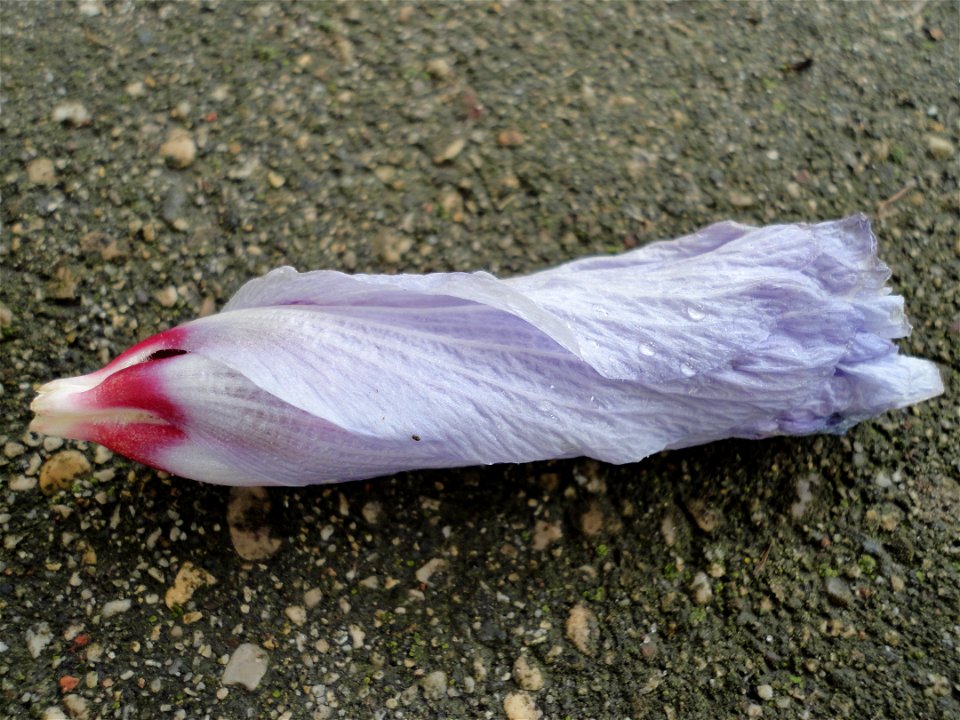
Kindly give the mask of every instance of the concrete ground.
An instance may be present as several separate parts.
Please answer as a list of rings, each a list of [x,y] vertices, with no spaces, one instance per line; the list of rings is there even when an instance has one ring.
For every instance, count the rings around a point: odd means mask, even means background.
[[[960,718],[960,293],[960,198],[958,194],[960,15],[956,2],[786,3],[432,3],[142,2],[83,0],[0,3],[0,477],[0,716],[14,718],[664,718]],[[720,442],[617,468],[583,460],[435,472],[247,497],[246,529],[261,529],[252,552],[228,521],[231,491],[157,473],[94,446],[30,435],[28,407],[37,383],[94,369],[139,339],[220,307],[244,281],[280,264],[372,272],[488,269],[506,276],[678,235],[727,217],[752,223],[833,218],[867,212],[915,328],[903,350],[939,362],[948,392],[933,401],[865,423],[841,437]]]

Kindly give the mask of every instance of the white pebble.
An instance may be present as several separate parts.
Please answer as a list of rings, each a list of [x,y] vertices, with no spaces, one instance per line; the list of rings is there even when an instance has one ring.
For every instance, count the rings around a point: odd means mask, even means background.
[[[90,116],[89,112],[83,104],[77,101],[66,101],[56,106],[52,112],[51,119],[56,123],[60,123],[67,122],[75,126],[80,126],[85,124],[90,121]]]
[[[351,624],[348,629],[350,634],[353,648],[358,649],[362,648],[365,640],[365,632],[359,625]]]
[[[428,584],[433,575],[443,571],[447,565],[446,561],[440,558],[433,558],[423,565],[415,574],[417,580],[422,583]]]
[[[22,475],[11,478],[8,484],[9,489],[16,492],[23,492],[33,490],[37,484],[36,478],[23,476]]]
[[[70,716],[76,720],[86,720],[89,716],[87,705],[87,701],[81,696],[75,694],[71,694],[63,697],[63,703],[67,710]]]
[[[131,599],[125,598],[106,602],[103,607],[102,612],[102,617],[106,619],[126,612],[131,608]]]
[[[8,442],[4,444],[3,451],[4,454],[9,460],[22,455],[26,450],[25,446],[16,442]]]
[[[928,151],[933,158],[942,160],[951,158],[955,154],[956,150],[953,144],[945,138],[935,135],[926,135],[926,140]]]
[[[26,630],[26,636],[27,648],[30,654],[34,659],[38,658],[43,650],[53,639],[53,635],[47,623],[42,622]]]
[[[322,590],[318,587],[307,590],[304,593],[304,604],[308,610],[317,606],[321,602],[323,595]]]
[[[708,576],[703,572],[698,572],[695,576],[691,584],[691,589],[693,592],[693,599],[696,604],[702,606],[709,604],[713,597],[712,587]]]
[[[190,166],[196,158],[197,148],[195,142],[188,132],[181,130],[177,130],[170,133],[167,139],[160,147],[160,155],[173,167],[182,169]]]
[[[426,698],[435,700],[445,697],[447,690],[447,677],[445,672],[439,670],[430,673],[423,677],[420,683]]]
[[[544,688],[544,684],[543,674],[538,664],[529,660],[525,655],[520,655],[514,663],[513,670],[513,676],[518,685],[523,689],[529,691],[536,692]]]
[[[266,651],[259,646],[251,643],[244,643],[237,647],[231,656],[224,670],[221,681],[223,685],[241,685],[251,692],[257,688],[268,667],[269,657]]]
[[[503,704],[505,712],[509,720],[538,720],[541,716],[540,712],[531,696],[524,692],[511,693],[506,696]]]
[[[307,617],[306,609],[302,606],[290,606],[285,609],[285,614],[289,620],[299,627],[306,623]]]

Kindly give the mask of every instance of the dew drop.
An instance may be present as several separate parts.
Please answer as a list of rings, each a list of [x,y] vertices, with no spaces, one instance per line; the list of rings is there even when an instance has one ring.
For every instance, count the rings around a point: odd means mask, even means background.
[[[680,364],[680,372],[686,377],[693,377],[696,373],[695,368],[684,362]]]
[[[645,343],[641,343],[638,348],[640,353],[645,356],[650,357],[654,356],[655,352],[654,348],[651,344]]]
[[[687,313],[690,318],[695,321],[702,320],[705,316],[705,314],[701,308],[696,306],[687,306]]]

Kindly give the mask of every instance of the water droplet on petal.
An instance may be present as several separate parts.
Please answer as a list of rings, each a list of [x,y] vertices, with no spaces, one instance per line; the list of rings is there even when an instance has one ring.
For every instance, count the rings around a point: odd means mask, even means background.
[[[647,343],[641,343],[638,347],[640,353],[645,356],[652,357],[655,353],[655,349],[651,344]]]
[[[696,373],[695,369],[690,365],[684,362],[680,364],[680,372],[686,377],[693,377]]]
[[[706,316],[702,309],[698,306],[687,306],[687,313],[690,318],[695,321],[701,320]]]

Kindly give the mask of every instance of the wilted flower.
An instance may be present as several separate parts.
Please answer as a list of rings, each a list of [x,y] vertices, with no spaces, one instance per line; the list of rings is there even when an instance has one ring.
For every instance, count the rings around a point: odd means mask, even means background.
[[[864,216],[834,222],[754,228],[726,221],[675,241],[656,243],[621,255],[587,258],[532,275],[502,280],[483,272],[388,276],[276,270],[243,286],[219,314],[188,323],[146,339],[97,372],[46,384],[33,404],[36,431],[98,442],[139,461],[187,477],[216,483],[293,485],[367,478],[404,470],[586,456],[613,463],[635,462],[657,451],[730,438],[843,431],[866,418],[941,394],[939,373],[931,362],[899,355],[893,340],[909,333],[901,299],[884,286],[890,271],[876,258],[875,241]]]

